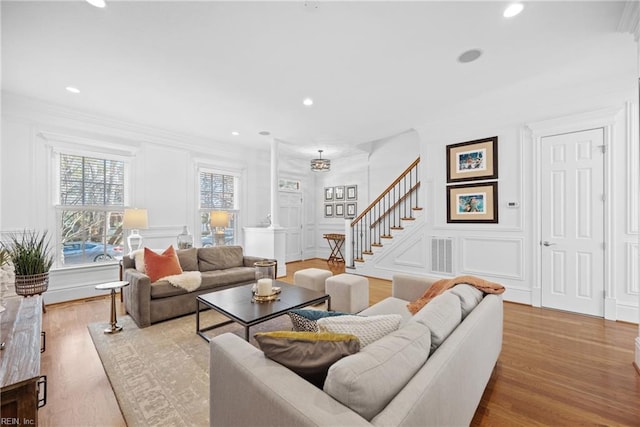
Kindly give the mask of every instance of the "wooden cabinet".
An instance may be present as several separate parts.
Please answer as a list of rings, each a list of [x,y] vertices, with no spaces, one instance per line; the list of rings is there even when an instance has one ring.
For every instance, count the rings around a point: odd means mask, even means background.
[[[2,425],[38,425],[39,385],[42,381],[40,371],[40,357],[42,346],[41,330],[42,326],[42,296],[35,296],[27,298],[15,298],[5,301],[6,309],[0,316],[0,342],[4,343],[4,347],[0,353],[0,379],[1,401],[0,414]]]

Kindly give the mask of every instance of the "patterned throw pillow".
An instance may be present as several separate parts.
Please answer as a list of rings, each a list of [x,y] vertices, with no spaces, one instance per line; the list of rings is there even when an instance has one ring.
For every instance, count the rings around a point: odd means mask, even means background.
[[[320,388],[322,388],[329,368],[332,364],[346,356],[357,353],[361,347],[357,336],[345,334],[281,331],[256,333],[254,336],[265,356],[281,364]]]
[[[287,314],[290,316],[294,331],[299,331],[318,332],[317,320],[327,317],[346,315],[349,313],[329,311],[301,309],[290,310]]]
[[[402,316],[398,314],[390,314],[388,315],[360,316],[348,315],[322,318],[317,321],[318,327],[320,332],[327,332],[353,334],[359,338],[361,349],[375,341],[398,329],[402,320]]]
[[[170,245],[162,254],[158,254],[148,248],[144,248],[144,255],[145,273],[153,283],[160,279],[168,276],[180,274],[183,272],[174,248]]]

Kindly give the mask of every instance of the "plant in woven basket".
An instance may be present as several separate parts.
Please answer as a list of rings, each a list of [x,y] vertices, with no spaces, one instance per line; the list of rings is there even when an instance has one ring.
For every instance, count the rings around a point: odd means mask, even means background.
[[[8,253],[14,266],[16,293],[24,296],[39,294],[47,290],[48,286],[48,274],[53,262],[53,258],[50,249],[50,244],[46,231],[42,232],[27,230],[20,234],[13,234],[9,236],[8,242],[4,243],[3,247]]]

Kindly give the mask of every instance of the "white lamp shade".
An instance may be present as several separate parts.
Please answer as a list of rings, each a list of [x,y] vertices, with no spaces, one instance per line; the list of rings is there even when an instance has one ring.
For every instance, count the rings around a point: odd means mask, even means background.
[[[227,227],[229,222],[229,216],[227,212],[223,211],[211,211],[210,214],[210,223],[211,227]]]
[[[125,209],[123,221],[123,229],[148,229],[148,220],[147,209]]]

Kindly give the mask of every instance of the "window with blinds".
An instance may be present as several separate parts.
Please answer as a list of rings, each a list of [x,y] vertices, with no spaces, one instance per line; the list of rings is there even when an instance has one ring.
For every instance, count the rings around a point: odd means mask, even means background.
[[[59,154],[59,203],[57,213],[57,221],[59,225],[60,247],[59,261],[63,265],[70,265],[108,261],[123,255],[123,240],[122,219],[124,210],[125,186],[125,161],[64,154]]]
[[[224,244],[229,245],[235,243],[237,210],[237,177],[233,175],[200,170],[199,175],[199,190],[200,198],[199,202],[200,220],[201,226],[200,233],[201,242],[204,247]],[[225,211],[228,216],[228,222],[227,227],[220,227],[216,230],[212,230],[210,226],[210,215],[211,211]]]

